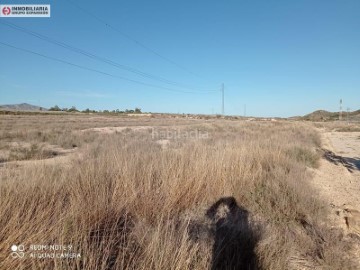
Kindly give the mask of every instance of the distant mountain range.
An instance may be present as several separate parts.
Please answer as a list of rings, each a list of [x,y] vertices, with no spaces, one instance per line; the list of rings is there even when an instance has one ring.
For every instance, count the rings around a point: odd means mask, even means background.
[[[19,111],[47,111],[47,109],[42,107],[37,106],[25,103],[21,103],[21,104],[2,105],[0,105],[0,110],[4,110]]]

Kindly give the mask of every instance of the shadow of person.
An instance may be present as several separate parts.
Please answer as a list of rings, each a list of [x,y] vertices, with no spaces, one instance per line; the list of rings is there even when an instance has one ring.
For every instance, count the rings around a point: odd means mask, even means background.
[[[360,159],[358,158],[342,157],[344,156],[337,155],[329,150],[323,149],[323,157],[330,162],[331,162],[336,165],[342,164],[349,172],[353,173],[353,171],[358,170],[360,170]]]
[[[355,169],[360,170],[360,158],[353,158],[345,157],[345,160],[349,163],[353,165],[353,169]]]
[[[237,204],[235,198],[231,197],[225,197],[220,199],[207,210],[206,215],[215,223],[214,240],[214,244],[212,254],[211,270],[226,269],[236,269],[253,270],[258,269],[256,255],[254,250],[258,241],[259,232],[251,227],[249,223],[249,214],[247,210]]]

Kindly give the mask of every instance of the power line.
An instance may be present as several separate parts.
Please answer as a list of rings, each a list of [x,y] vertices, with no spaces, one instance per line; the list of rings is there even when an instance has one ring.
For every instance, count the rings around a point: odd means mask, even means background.
[[[161,77],[140,71],[136,69],[116,62],[96,55],[68,44],[62,42],[44,35],[19,26],[18,25],[0,20],[0,23],[7,26],[40,39],[64,48],[88,57],[95,60],[108,64],[117,68],[125,70],[136,74],[140,76],[148,78],[179,87],[188,89],[194,91],[200,91],[183,84],[165,79]],[[204,92],[209,92],[208,90]]]
[[[157,88],[169,91],[176,92],[187,93],[198,94],[207,93],[205,92],[201,92],[203,93],[197,92],[183,91],[155,85],[146,83],[139,81],[115,75],[95,69],[80,65],[76,64],[60,59],[42,54],[26,49],[17,47],[10,44],[6,43],[0,41],[0,45],[6,46],[11,48],[31,54],[39,56],[43,58],[44,58],[58,62],[72,66],[89,71],[90,71],[111,77],[116,78],[134,83],[150,87]]]
[[[170,63],[179,68],[195,76],[199,77],[200,76],[196,74],[183,66],[172,60],[166,57],[154,50],[140,42],[136,39],[132,37],[128,34],[124,32],[113,26],[106,21],[99,17],[93,13],[85,9],[78,4],[70,0],[66,1],[75,6],[83,12],[87,14],[111,29],[112,30],[118,33],[126,38],[130,40],[139,46],[155,55]]]

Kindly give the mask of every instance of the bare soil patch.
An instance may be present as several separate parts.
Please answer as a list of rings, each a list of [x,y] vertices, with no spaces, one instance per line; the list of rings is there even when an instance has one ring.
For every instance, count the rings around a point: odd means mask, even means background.
[[[51,164],[53,165],[66,163],[66,162],[70,161],[72,155],[76,154],[77,148],[65,149],[59,146],[46,144],[34,144],[23,142],[13,142],[9,144],[9,150],[1,150],[0,152],[2,159],[0,163],[0,167],[11,166],[15,167],[22,166],[32,166],[42,164]]]
[[[324,151],[324,158],[320,160],[320,164],[319,168],[313,170],[314,174],[313,185],[319,192],[320,196],[326,201],[330,212],[329,220],[333,228],[341,228],[347,237],[354,239],[354,244],[353,255],[359,262],[359,270],[360,268],[360,200],[360,172],[359,168],[360,146],[360,141],[358,140],[359,132],[354,132],[350,133],[346,132],[322,132],[322,139]]]
[[[135,131],[148,130],[154,128],[151,126],[123,126],[119,127],[113,126],[115,127],[107,127],[91,128],[80,130],[83,132],[91,131],[98,132],[104,134],[112,134],[118,132],[126,131],[128,130]]]

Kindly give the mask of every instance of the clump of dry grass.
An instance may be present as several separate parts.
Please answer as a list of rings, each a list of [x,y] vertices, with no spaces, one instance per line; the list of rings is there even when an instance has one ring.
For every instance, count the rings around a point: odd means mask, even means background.
[[[35,143],[32,143],[31,145],[25,146],[10,147],[8,156],[6,160],[7,161],[13,161],[37,159],[44,159],[53,157],[58,155],[59,154],[55,151],[45,148],[44,145],[40,145]]]
[[[317,151],[316,150],[318,149],[311,149],[304,147],[303,147],[296,146],[290,149],[289,148],[288,154],[290,158],[294,159],[299,162],[306,165],[306,166],[314,168],[317,168],[319,164],[318,165],[319,155]]]
[[[305,261],[318,267],[337,269],[340,265],[345,268],[350,265],[343,250],[337,248],[343,243],[341,237],[335,238],[336,233],[319,224],[326,218],[323,207],[315,192],[310,191],[306,166],[315,166],[318,157],[311,151],[319,145],[318,135],[309,126],[295,123],[241,123],[221,121],[204,125],[199,123],[196,127],[210,133],[207,139],[180,138],[171,140],[165,149],[147,132],[126,131],[108,135],[98,135],[84,148],[82,158],[74,158],[70,166],[39,166],[19,168],[1,168],[0,173],[0,269],[30,268],[35,269],[208,269],[214,266],[216,256],[229,256],[216,251],[223,232],[234,233],[235,243],[225,245],[227,251],[237,250],[229,260],[238,260],[237,254],[243,252],[239,238],[245,227],[255,236],[251,238],[253,250],[251,264],[259,269],[291,269],[300,266]],[[79,259],[15,260],[8,256],[8,250],[13,243],[32,244],[70,244],[83,256]],[[233,197],[237,204],[226,207],[222,215],[210,217],[206,213],[218,199]],[[246,213],[246,225],[239,226],[244,220],[241,213]]]
[[[321,128],[326,129],[330,131],[345,132],[360,132],[360,123],[352,121],[348,123],[347,121],[335,121],[331,122],[318,122],[314,123],[314,126],[318,128]]]
[[[336,131],[341,132],[360,132],[360,126],[350,125],[352,126],[348,126],[342,127],[337,129]]]

